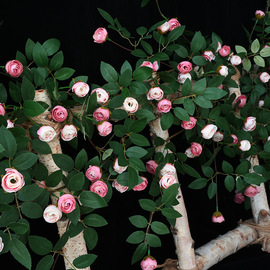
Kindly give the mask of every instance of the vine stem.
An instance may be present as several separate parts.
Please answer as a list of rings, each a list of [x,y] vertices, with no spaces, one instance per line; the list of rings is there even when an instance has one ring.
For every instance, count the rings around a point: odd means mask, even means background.
[[[132,52],[132,50],[123,46],[112,40],[108,38],[108,40],[117,46],[121,48],[130,52]]]

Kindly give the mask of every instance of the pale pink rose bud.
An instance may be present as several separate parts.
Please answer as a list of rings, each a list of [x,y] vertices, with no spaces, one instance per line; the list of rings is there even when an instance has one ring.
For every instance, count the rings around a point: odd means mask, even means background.
[[[259,20],[263,18],[264,16],[265,18],[265,13],[261,10],[256,10],[255,12],[255,16],[257,20]]]
[[[157,262],[152,256],[148,255],[149,256],[145,256],[143,260],[142,260],[140,265],[142,270],[152,270],[156,268],[157,266]]]
[[[108,37],[108,33],[106,29],[101,27],[100,27],[94,32],[93,37],[95,43],[104,43],[107,39]]]
[[[104,121],[109,119],[110,115],[110,110],[108,108],[100,107],[98,108],[94,111],[93,116],[94,117],[96,121]]]
[[[201,131],[202,137],[205,139],[211,139],[214,135],[217,130],[217,126],[213,124],[207,124]]]
[[[102,137],[109,135],[112,131],[112,125],[111,123],[107,121],[104,121],[99,124],[97,126],[98,131],[100,136],[104,136]]]
[[[157,103],[157,107],[158,111],[162,113],[166,113],[170,111],[172,107],[172,105],[171,101],[170,101],[167,99],[163,99],[161,100]]]
[[[9,168],[7,168],[5,169],[6,173],[3,177],[2,175],[2,181],[1,183],[2,187],[6,192],[11,193],[19,191],[25,184],[24,178],[22,174],[15,169]]]
[[[153,69],[154,72],[158,70],[159,66],[158,67],[158,62],[156,61],[152,63],[148,61],[143,61],[143,63],[139,66],[145,66],[150,68]]]
[[[267,83],[269,81],[270,77],[270,75],[266,72],[262,72],[260,76],[260,79],[263,83]]]
[[[248,197],[253,197],[258,193],[260,192],[260,189],[256,186],[251,185],[249,186],[245,189],[244,194]]]
[[[185,129],[186,130],[190,130],[194,128],[196,124],[197,121],[198,120],[193,117],[190,117],[190,120],[188,121],[184,121],[184,119],[181,123],[181,127]]]
[[[238,142],[238,139],[236,135],[235,134],[231,134],[231,136],[233,139],[232,145],[235,144],[239,143]]]
[[[155,88],[150,88],[147,93],[146,96],[147,94],[147,99],[150,100],[160,100],[162,99],[164,94],[163,90],[159,87],[153,87]]]
[[[23,70],[23,65],[17,60],[11,60],[6,63],[5,68],[6,72],[12,77],[18,77],[22,74]]]
[[[42,141],[48,142],[52,140],[57,134],[53,127],[49,126],[42,126],[42,128],[41,126],[37,132],[39,139]]]
[[[212,217],[212,222],[217,223],[221,223],[225,221],[224,216],[220,213],[222,212],[217,211],[215,212],[214,213]]]
[[[245,95],[242,95],[238,97],[234,100],[233,105],[237,104],[238,100],[239,101],[241,102],[239,103],[237,108],[241,108],[241,107],[245,106],[247,99]]]
[[[53,120],[57,122],[62,122],[66,120],[68,115],[68,114],[67,110],[62,106],[59,105],[55,106],[52,110],[52,114],[51,112]]]
[[[180,73],[184,74],[189,73],[192,69],[192,64],[190,62],[186,61],[183,61],[179,63],[177,67],[177,69],[178,69]]]
[[[5,111],[4,104],[0,103],[0,115],[4,115],[3,116],[5,115]]]
[[[247,117],[244,121],[244,125],[243,130],[248,132],[253,131],[256,127],[256,117],[255,117],[249,116],[251,117]]]
[[[186,154],[188,158],[195,158],[195,157],[191,151],[191,148],[190,147],[186,149],[185,154]]]
[[[258,105],[258,107],[263,107],[264,105],[264,100],[259,100]]]
[[[163,35],[168,32],[170,27],[170,23],[168,22],[166,22],[164,23],[158,27],[157,28],[157,32],[162,35]]]
[[[170,31],[171,31],[180,26],[181,26],[181,25],[177,19],[175,18],[173,18],[168,21],[170,25],[169,30]]]
[[[15,127],[14,126],[14,124],[11,120],[7,119],[7,128],[6,126],[7,129]]]
[[[143,180],[143,182],[133,187],[133,190],[136,191],[140,191],[144,190],[147,186],[148,182],[147,178],[143,177],[141,177]]]
[[[157,165],[156,161],[152,160],[150,160],[146,162],[146,170],[150,173],[154,175],[157,167],[158,167],[158,163]]]
[[[118,173],[119,174],[123,173],[128,167],[129,166],[120,166],[118,162],[118,158],[117,157],[113,165],[113,167],[114,171]]]
[[[196,157],[200,155],[202,152],[202,145],[198,143],[194,142],[190,144],[192,145],[191,146],[190,149],[191,153]]]
[[[224,136],[222,132],[218,131],[216,132],[215,132],[212,138],[213,141],[215,142],[219,142],[223,140]]]
[[[91,191],[97,194],[102,197],[105,197],[108,191],[108,187],[106,183],[101,180],[98,180],[93,183],[92,183],[90,187],[90,191]]]
[[[92,182],[96,181],[97,180],[101,179],[102,175],[102,172],[100,167],[94,165],[90,165],[88,169],[87,169],[85,174],[88,179]]]
[[[247,140],[241,140],[243,141],[239,141],[238,144],[238,148],[242,151],[249,151],[251,147],[251,143]]]
[[[127,99],[126,97],[123,103],[123,107],[125,111],[130,113],[134,113],[138,110],[138,106],[139,106],[137,101],[136,99],[131,97],[127,97]]]
[[[222,84],[217,88],[223,89],[223,84]]]
[[[241,64],[242,60],[240,56],[236,55],[233,55],[230,59],[231,64],[233,65],[237,65]]]
[[[126,186],[124,186],[118,183],[117,180],[114,180],[112,184],[113,189],[114,188],[121,193],[122,193],[128,190],[128,187]]]
[[[166,189],[170,186],[178,182],[176,181],[175,177],[171,174],[166,174],[164,175],[160,178],[159,183],[160,187]]]
[[[61,139],[65,141],[70,141],[74,138],[77,137],[77,128],[73,125],[66,125],[60,130],[61,134]]]
[[[170,163],[166,163],[164,167],[160,170],[160,175],[165,176],[163,175],[169,174],[174,175],[172,174],[176,174],[176,169],[174,165]]]
[[[218,46],[215,52],[218,52],[222,47],[221,43],[219,42],[218,41]]]
[[[228,67],[223,65],[219,66],[216,70],[216,73],[225,77],[228,75]]]
[[[156,72],[159,68],[158,62],[156,61],[154,61],[153,64],[153,71]]]
[[[79,82],[75,83],[72,87],[72,92],[74,92],[78,97],[82,97],[86,96],[89,92],[90,89],[88,84],[83,82]]]
[[[60,197],[58,200],[58,207],[62,212],[68,214],[66,213],[71,213],[76,207],[76,201],[72,194],[65,194],[61,196]]]
[[[207,60],[210,62],[215,59],[215,56],[213,52],[209,50],[210,51],[204,51],[203,55],[202,56]]]
[[[0,252],[4,249],[4,245],[3,240],[0,236]]]
[[[62,213],[60,209],[54,205],[50,205],[48,206],[44,209],[43,216],[44,220],[49,223],[55,223],[61,219],[62,215]]]
[[[224,47],[223,45],[219,51],[219,54],[223,57],[225,57],[229,55],[231,50],[230,47],[231,46],[224,45]]]
[[[245,200],[245,198],[243,194],[242,193],[238,193],[237,189],[235,192],[234,201],[234,202],[238,204],[242,204]]]
[[[190,73],[186,73],[186,74],[179,73],[177,79],[179,83],[184,84],[184,82],[187,80],[185,79],[189,79],[191,82],[192,77]]]
[[[101,104],[105,104],[108,100],[109,98],[109,94],[106,92],[107,91],[101,88],[97,88],[91,91],[91,95],[92,94],[95,92],[96,92],[97,98],[97,103]]]

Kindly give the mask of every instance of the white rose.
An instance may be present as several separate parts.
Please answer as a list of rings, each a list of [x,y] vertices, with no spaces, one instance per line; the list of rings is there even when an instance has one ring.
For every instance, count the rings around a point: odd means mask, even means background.
[[[61,138],[65,141],[69,141],[73,139],[75,137],[77,137],[77,130],[75,126],[73,125],[65,125],[61,131]]]
[[[124,109],[126,112],[135,113],[138,109],[138,103],[136,99],[131,97],[128,97],[124,100],[123,105]]]
[[[240,150],[245,151],[249,151],[251,147],[251,145],[249,141],[247,140],[243,140],[239,142],[239,146],[238,146]]]
[[[153,87],[155,88],[150,88],[146,95],[147,95],[147,99],[150,100],[160,100],[162,99],[164,94],[163,90],[159,87]]]
[[[79,82],[75,83],[72,87],[72,91],[79,97],[83,97],[87,95],[90,89],[88,84],[87,84],[83,82]]]
[[[186,149],[185,154],[186,154],[188,158],[195,158],[195,155],[191,152],[191,148],[189,147],[190,148]]]
[[[228,67],[223,65],[222,65],[217,68],[217,72],[218,74],[226,77],[228,74]]]
[[[211,139],[214,135],[217,130],[217,126],[213,124],[209,124],[205,126],[201,131],[202,137],[205,139]]]
[[[43,141],[48,142],[50,141],[57,135],[56,132],[53,127],[49,126],[42,126],[42,128],[41,126],[37,132],[38,135],[40,140]]]
[[[231,64],[233,65],[237,65],[241,64],[242,60],[240,56],[236,55],[233,55],[230,59]]]
[[[120,166],[118,163],[118,158],[116,158],[116,159],[113,166],[114,171],[120,174],[124,172],[126,170],[128,166]]]
[[[212,138],[212,139],[214,142],[218,142],[222,141],[224,137],[223,133],[219,132],[221,131],[216,131],[218,132],[215,132]]]
[[[0,236],[0,252],[3,250],[4,246],[4,244],[2,238]]]
[[[269,81],[270,77],[270,75],[266,72],[262,72],[260,76],[260,79],[263,83],[267,83]]]
[[[115,180],[114,180],[112,184],[112,188],[113,187],[118,191],[121,193],[122,193],[128,190],[128,187],[126,186],[124,186],[120,184]]]
[[[166,189],[173,184],[176,183],[176,180],[174,176],[170,174],[167,174],[163,176],[162,177],[159,181],[159,183],[160,187]]]
[[[94,94],[92,93],[96,92],[97,98],[97,103],[102,104],[106,103],[108,101],[109,97],[109,95],[104,89],[100,88],[95,88],[97,89],[92,90],[91,94]]]
[[[187,80],[185,79],[189,79],[191,81],[192,78],[190,73],[186,73],[184,74],[180,73],[179,72],[178,77],[177,79],[179,83],[184,84],[184,82]]]
[[[162,176],[168,174],[175,174],[176,172],[176,170],[173,164],[169,163],[166,163],[164,167],[160,170],[160,173]]]
[[[50,223],[54,223],[58,221],[62,216],[62,213],[60,209],[54,205],[50,205],[46,207],[43,213],[43,217],[46,222]]]

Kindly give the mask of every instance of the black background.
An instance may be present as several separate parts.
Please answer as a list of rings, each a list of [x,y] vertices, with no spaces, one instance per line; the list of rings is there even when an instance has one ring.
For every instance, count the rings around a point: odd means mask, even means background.
[[[24,47],[28,38],[41,43],[50,38],[60,39],[65,58],[65,66],[76,69],[76,75],[88,75],[88,83],[104,84],[99,67],[101,61],[109,63],[118,70],[126,59],[134,65],[137,60],[128,52],[123,50],[107,41],[103,44],[94,44],[92,36],[97,27],[106,27],[107,23],[99,14],[97,8],[101,8],[107,11],[123,25],[134,35],[136,27],[143,26],[149,27],[158,21],[162,20],[153,0],[144,9],[140,8],[140,0],[90,0],[64,1],[60,0],[50,1],[1,1],[0,12],[3,23],[0,29],[0,65],[4,65],[7,61],[15,58],[16,49],[24,53]],[[254,11],[258,9],[265,10],[265,0],[245,1],[236,0],[218,1],[214,0],[200,1],[160,0],[161,9],[168,18],[177,17],[181,24],[193,31],[200,31],[205,35],[214,32],[221,36],[223,44],[230,45],[234,50],[234,45],[246,45],[247,41],[242,25],[249,29],[253,26]],[[93,252],[99,256],[92,266],[92,270],[115,269],[140,269],[138,263],[131,267],[131,257],[136,247],[124,241],[135,229],[128,221],[128,217],[137,214],[144,214],[147,218],[147,213],[142,212],[138,205],[138,198],[146,198],[148,191],[137,193],[132,191],[122,194],[115,192],[108,208],[97,211],[106,218],[109,224],[105,227],[98,229],[99,241]],[[191,191],[187,187],[191,180],[187,177],[179,176],[189,217],[192,236],[195,241],[195,249],[214,238],[236,227],[239,220],[252,217],[250,211],[245,211],[243,205],[236,205],[233,201],[233,195],[226,191],[220,193],[220,210],[224,214],[226,222],[219,224],[213,224],[210,217],[215,210],[215,201],[207,198],[206,191]],[[252,246],[239,251],[210,269],[269,269],[270,255],[262,252],[259,246]],[[176,258],[173,241],[171,236],[162,237],[162,248],[152,249],[152,254],[161,265],[167,258]],[[56,226],[47,224],[42,221],[36,221],[31,233],[36,234],[41,232],[55,243],[58,239]],[[10,269],[24,269],[21,265],[16,264],[12,258],[5,254],[1,258],[2,266],[7,262]],[[110,38],[128,47],[128,43],[120,39],[117,33],[109,30]],[[54,268],[58,270],[64,269],[61,257]],[[80,145],[85,146],[90,158],[92,149],[81,140]],[[34,266],[41,257],[33,255],[33,262]],[[2,81],[6,80],[1,76]]]

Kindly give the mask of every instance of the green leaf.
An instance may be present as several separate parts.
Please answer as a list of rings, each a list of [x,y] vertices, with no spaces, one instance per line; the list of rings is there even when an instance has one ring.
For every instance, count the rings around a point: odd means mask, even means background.
[[[71,191],[79,191],[83,186],[85,182],[84,173],[80,172],[76,174],[69,179],[68,185],[68,189]]]
[[[100,70],[103,77],[107,82],[112,83],[116,82],[118,79],[118,75],[115,69],[109,64],[102,61],[100,65]]]
[[[212,182],[208,187],[207,193],[210,200],[211,199],[215,196],[215,195],[217,191],[217,184],[214,182]]]
[[[215,87],[219,87],[223,82],[225,78],[225,77],[221,75],[216,75],[218,76],[214,76],[210,81],[208,85],[208,86],[212,88]]]
[[[265,182],[267,180],[264,177],[256,173],[248,173],[244,175],[244,180],[249,184],[251,184],[260,185],[260,184]]]
[[[120,109],[116,109],[115,111],[114,109],[110,117],[110,118],[116,120],[122,120],[128,117],[128,113],[124,110]]]
[[[31,146],[35,152],[39,153],[40,154],[51,154],[52,152],[50,147],[47,142],[42,141],[38,139],[35,139],[31,141]]]
[[[181,217],[182,215],[177,211],[172,208],[166,207],[167,208],[162,208],[161,211],[162,215],[169,219],[169,218],[173,219]]]
[[[205,78],[198,80],[193,86],[193,92],[196,94],[202,94],[207,85],[206,78]]]
[[[23,76],[21,87],[21,92],[23,100],[33,100],[35,96],[35,88],[33,84],[31,82],[26,76]]]
[[[144,83],[142,82],[135,81],[131,82],[131,83],[129,88],[132,93],[140,95],[143,94],[145,94],[148,90]]]
[[[185,163],[182,165],[182,167],[185,172],[186,173],[191,176],[197,178],[201,178],[200,174],[192,167],[189,165]]]
[[[5,87],[1,82],[0,84],[0,102],[2,103],[6,103],[7,99],[7,92]]]
[[[260,43],[258,39],[256,39],[252,42],[251,47],[252,54],[253,53],[257,53],[259,51],[260,47]]]
[[[13,222],[9,224],[9,228],[14,231],[17,235],[22,235],[26,233],[29,229],[30,228],[28,224],[24,223],[21,223],[20,221],[16,222]]]
[[[196,65],[200,66],[204,66],[207,65],[207,60],[202,56],[195,56],[192,58],[192,62]]]
[[[98,235],[95,229],[94,229],[90,227],[86,227],[83,232],[84,238],[86,242],[88,249],[91,250],[95,247],[98,241]]]
[[[60,46],[60,41],[58,39],[52,38],[47,40],[43,43],[42,47],[43,46],[46,51],[48,56],[50,56],[57,52],[59,50]]]
[[[234,176],[229,175],[228,174],[225,178],[224,182],[226,189],[230,192],[234,189],[235,185],[235,181],[233,177]]]
[[[50,270],[54,262],[53,256],[51,255],[46,255],[48,256],[43,257],[38,263],[35,269],[36,270]]]
[[[141,44],[143,48],[146,52],[148,55],[152,55],[153,53],[153,49],[151,45],[147,42],[143,40],[141,40]]]
[[[34,45],[33,52],[33,59],[37,65],[38,66],[47,66],[48,64],[48,60],[47,53],[42,45],[38,42]]]
[[[252,64],[250,60],[246,58],[243,60],[243,68],[248,72],[249,72],[252,66]]]
[[[187,111],[184,109],[180,107],[176,107],[174,110],[174,113],[177,118],[184,121],[189,121],[190,119]]]
[[[236,174],[243,175],[249,172],[250,167],[250,163],[249,161],[246,161],[242,162],[236,167],[235,172]]]
[[[147,246],[144,242],[140,244],[138,245],[140,246],[138,246],[133,254],[131,264],[134,264],[135,263],[144,257],[147,251]]]
[[[108,224],[106,220],[101,216],[97,214],[93,213],[88,215],[84,218],[83,222],[86,224],[86,225],[94,227],[100,227],[104,226]]]
[[[19,191],[18,192],[18,199],[22,201],[31,201],[35,199],[41,194],[44,189],[40,187],[36,184],[32,184],[30,185],[26,185]]]
[[[62,51],[59,51],[58,53],[53,56],[50,62],[50,69],[53,70],[57,70],[61,68],[64,62],[64,56]]]
[[[54,76],[56,80],[58,80],[62,81],[68,79],[74,74],[75,70],[71,68],[65,67],[64,67],[60,69],[56,71],[55,70]]]
[[[147,54],[141,49],[136,49],[132,51],[131,54],[139,58],[147,58]]]
[[[195,103],[202,108],[211,108],[213,107],[212,102],[205,98],[206,97],[201,96],[197,96],[194,100]]]
[[[28,242],[31,249],[37,254],[42,256],[43,255],[47,255],[51,251],[53,246],[52,245],[51,241],[50,241],[44,237],[33,235],[29,235],[28,238]]]
[[[10,251],[13,257],[20,263],[25,267],[28,269],[31,269],[31,258],[28,250],[24,244],[19,240],[15,238],[12,238],[9,243]]]
[[[88,156],[86,151],[84,150],[86,149],[82,149],[77,155],[75,159],[75,168],[78,170],[82,169],[85,165],[88,160]]]
[[[89,266],[96,260],[97,256],[98,255],[92,254],[85,254],[80,256],[75,259],[74,259],[73,263],[75,267],[80,269],[85,268]]]
[[[227,161],[223,160],[222,165],[222,169],[224,173],[231,174],[234,172],[233,166],[229,163]]]
[[[140,205],[143,210],[150,211],[150,212],[155,210],[156,206],[156,205],[152,200],[148,199],[140,199],[139,202]]]
[[[255,55],[253,59],[255,63],[256,64],[261,67],[265,67],[265,61],[261,56],[257,55],[256,56]]]
[[[90,191],[83,191],[80,195],[80,202],[81,202],[83,206],[90,207],[94,209],[105,207],[107,206],[107,204],[105,200],[102,197],[95,193]]]
[[[157,221],[153,221],[151,224],[151,228],[154,232],[158,234],[163,235],[170,233],[169,229],[168,228],[164,223]]]
[[[114,150],[110,148],[108,149],[104,152],[102,156],[102,160],[105,160],[112,155],[113,151]]]
[[[195,180],[191,183],[190,183],[188,187],[192,189],[200,189],[204,188],[207,184],[207,179],[205,178],[199,178]]]
[[[209,100],[216,100],[220,99],[226,95],[227,95],[227,92],[219,88],[215,87],[208,87],[210,88],[206,88],[203,94],[203,97]]]
[[[144,136],[140,134],[135,133],[131,133],[129,137],[132,143],[139,146],[150,146],[150,144],[147,138]]]
[[[145,124],[147,121],[147,123],[156,118],[154,114],[152,114],[154,113],[146,109],[142,109],[138,110],[135,114],[136,116],[139,120],[143,120],[144,118]],[[138,122],[137,120],[136,123]],[[138,132],[137,130],[136,132]]]
[[[183,58],[185,58],[189,55],[188,51],[185,47],[180,45],[179,47],[175,52],[177,55]]]
[[[166,189],[163,190],[162,201],[162,203],[166,205],[170,205],[174,202],[176,198],[178,193],[179,185],[180,184],[176,183],[170,186]]]
[[[50,187],[54,187],[58,185],[61,181],[63,177],[62,170],[58,170],[53,172],[48,176],[48,178],[46,180],[46,186]]]
[[[163,113],[160,119],[160,122],[162,130],[167,130],[172,126],[174,117],[173,118],[173,114],[170,112],[166,113]]]
[[[48,176],[48,170],[46,166],[42,163],[38,163],[34,170],[34,175],[36,180],[41,181],[45,180]]]
[[[42,217],[43,213],[43,210],[39,204],[35,202],[24,202],[21,206],[21,210],[23,214],[27,217],[31,218],[32,219],[36,219]]]
[[[60,238],[57,242],[53,248],[53,250],[58,251],[56,250],[61,250],[64,245],[65,245],[69,238],[69,231],[66,231]]]
[[[101,16],[108,22],[112,25],[114,25],[114,20],[109,13],[104,10],[100,8],[98,8],[98,10]]]
[[[202,36],[201,32],[196,32],[192,39],[191,44],[191,51],[195,53],[200,51],[201,50],[205,48],[206,44],[205,38]]]
[[[32,61],[33,59],[33,52],[35,45],[35,44],[32,40],[28,38],[25,46],[25,52],[28,59]]]
[[[129,147],[126,151],[126,155],[129,157],[132,157],[141,158],[147,154],[148,153],[144,148],[137,146],[131,146],[133,147]]]
[[[174,29],[170,32],[169,33],[167,39],[168,37],[168,42],[171,42],[177,40],[183,33],[185,29],[185,26],[183,25],[181,26],[180,26]]]
[[[128,69],[126,70],[120,75],[119,80],[119,85],[125,87],[129,86],[132,80],[132,70]]]
[[[134,232],[130,235],[129,236],[126,240],[126,242],[130,243],[131,244],[137,244],[141,243],[144,239],[145,235],[144,231],[136,231]]]
[[[138,158],[132,157],[131,158],[130,156],[129,161],[130,166],[139,171],[143,172],[147,171],[146,170],[145,166],[142,160]]]
[[[239,45],[236,45],[235,48],[237,54],[238,54],[242,53],[247,54],[247,50],[243,47]]]
[[[5,150],[0,153],[6,157],[13,157],[15,154],[17,150],[17,144],[15,139],[12,133],[3,126],[1,126],[0,129],[0,145],[2,145],[3,146]]]
[[[40,104],[39,103],[32,100],[25,100],[23,104],[23,110],[24,114],[28,117],[34,117],[39,115],[45,112],[45,108]]]
[[[132,224],[133,225],[138,228],[146,228],[148,224],[148,220],[143,216],[139,215],[133,215],[135,216],[131,216],[129,219],[129,220]]]
[[[147,234],[146,239],[146,240],[150,247],[161,247],[162,243],[161,245],[161,241],[160,239],[157,235],[151,234]]]
[[[35,154],[31,152],[25,152],[27,153],[23,153],[17,156],[16,157],[13,161],[12,164],[17,170],[25,170],[31,167],[35,164],[38,159],[38,156]]]
[[[73,159],[69,156],[65,154],[52,154],[53,159],[56,165],[61,169],[65,171],[69,171],[73,169],[74,168],[74,164]]]
[[[135,80],[136,81],[141,82],[147,80],[150,76],[151,78],[152,73],[152,69],[148,67],[144,66],[140,66],[142,67],[138,67],[135,71],[134,69],[133,76]]]
[[[195,111],[196,106],[195,105],[193,101],[191,100],[193,99],[185,98],[183,104],[185,110],[185,112],[186,110],[189,115],[193,115]]]
[[[260,52],[260,56],[265,58],[270,56],[270,47],[265,47],[267,48],[263,48]]]

